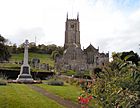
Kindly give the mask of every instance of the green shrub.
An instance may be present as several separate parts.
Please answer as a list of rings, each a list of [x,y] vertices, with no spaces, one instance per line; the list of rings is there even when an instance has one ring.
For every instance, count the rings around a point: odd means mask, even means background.
[[[7,79],[5,75],[4,77],[4,75],[0,73],[0,85],[6,85],[7,83],[6,79]]]
[[[76,72],[72,70],[68,70],[65,75],[70,76],[77,74],[76,73]]]
[[[5,79],[1,78],[0,79],[0,85],[6,85],[7,83]]]
[[[52,85],[61,86],[65,85],[63,84],[65,83],[59,80],[53,80],[49,82],[48,81],[48,85]]]

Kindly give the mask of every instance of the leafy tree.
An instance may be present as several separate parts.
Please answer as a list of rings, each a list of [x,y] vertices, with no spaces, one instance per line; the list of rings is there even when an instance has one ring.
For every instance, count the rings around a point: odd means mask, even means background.
[[[51,55],[51,56],[55,61],[56,59],[56,57],[60,56],[59,52],[57,51],[53,51]]]
[[[38,53],[48,54],[47,53],[47,46],[43,44],[37,46],[38,48]]]
[[[8,61],[11,55],[10,54],[9,49],[8,51],[8,46],[6,45],[5,44],[7,40],[2,36],[0,34],[0,47],[1,45],[0,50],[0,61],[4,61],[4,60]]]
[[[57,46],[53,44],[51,45],[47,45],[47,53],[49,54],[53,54],[51,53],[57,49]]]
[[[37,53],[38,51],[38,49],[35,43],[34,42],[30,42],[32,43],[29,43],[29,52],[33,52]]]
[[[63,56],[64,47],[58,46],[57,45],[57,50],[61,56],[62,54]]]
[[[29,43],[29,52],[37,53],[44,54],[50,54],[51,55],[53,51],[58,51],[58,53],[62,55],[64,50],[64,48],[60,46],[56,46],[55,44],[48,45],[40,44],[37,46],[36,45],[34,42],[30,42],[32,43]],[[15,43],[14,45],[13,43],[13,46],[9,46],[10,48],[10,52],[13,53],[23,53],[24,49],[24,46],[22,42],[21,46],[20,44],[18,48]]]
[[[132,61],[132,63],[136,63],[134,64],[138,65],[138,61],[140,61],[140,59],[137,53],[135,53],[132,51],[128,52],[123,52],[120,57],[122,60],[130,61]],[[128,58],[126,58],[127,55]],[[126,59],[127,59],[128,60],[126,60]]]
[[[17,53],[17,45],[16,44],[12,44],[14,45],[10,46],[11,52],[12,53]]]
[[[23,53],[24,51],[24,47],[23,43],[20,45],[19,46],[17,49],[17,53]]]

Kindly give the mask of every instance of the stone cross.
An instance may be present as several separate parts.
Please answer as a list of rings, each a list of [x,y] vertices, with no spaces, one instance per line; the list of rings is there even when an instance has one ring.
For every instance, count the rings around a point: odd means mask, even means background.
[[[29,82],[33,82],[34,81],[31,75],[30,71],[30,67],[28,63],[28,51],[29,43],[27,39],[24,44],[24,58],[23,65],[21,67],[20,74],[18,76],[17,81],[25,83],[24,82],[26,83]]]
[[[24,47],[24,60],[23,64],[26,65],[28,65],[28,50],[29,44],[28,40],[25,40]]]

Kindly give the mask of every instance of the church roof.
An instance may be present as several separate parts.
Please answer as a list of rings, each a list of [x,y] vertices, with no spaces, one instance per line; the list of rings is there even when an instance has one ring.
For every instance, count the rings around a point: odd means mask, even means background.
[[[64,54],[72,52],[79,51],[81,52],[82,51],[80,47],[77,47],[79,46],[75,43],[72,44],[72,45],[67,48],[64,52]]]
[[[94,51],[94,52],[99,50],[97,49],[91,44],[83,51]]]

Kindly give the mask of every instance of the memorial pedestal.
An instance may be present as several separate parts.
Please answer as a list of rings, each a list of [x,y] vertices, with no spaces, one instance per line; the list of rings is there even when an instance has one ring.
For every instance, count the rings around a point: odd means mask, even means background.
[[[28,64],[28,47],[29,43],[27,39],[24,44],[25,49],[24,50],[24,61],[22,67],[21,65],[20,75],[19,73],[17,80],[16,78],[17,82],[29,83],[27,82],[31,83],[29,82],[34,82],[34,81],[30,73],[30,66]]]
[[[30,73],[30,66],[26,65],[22,65],[21,67],[20,74],[18,76],[17,80],[21,82],[28,82],[26,81],[30,82],[33,82],[33,79]]]

